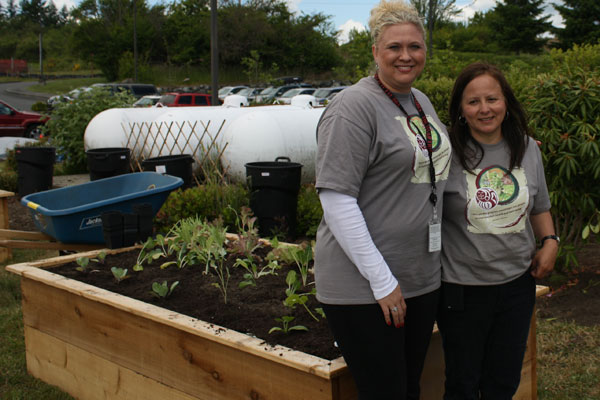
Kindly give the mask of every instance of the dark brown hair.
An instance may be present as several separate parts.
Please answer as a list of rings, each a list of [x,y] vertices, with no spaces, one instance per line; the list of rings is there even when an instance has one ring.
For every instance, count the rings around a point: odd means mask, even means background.
[[[469,127],[466,122],[458,120],[462,115],[461,103],[465,87],[474,79],[482,75],[489,75],[500,84],[508,114],[504,119],[501,126],[503,137],[510,149],[510,158],[509,171],[516,166],[520,166],[526,149],[529,132],[526,113],[517,99],[512,89],[500,69],[493,65],[485,63],[477,62],[469,65],[462,70],[455,82],[452,92],[449,109],[450,125],[449,134],[454,153],[458,156],[462,166],[465,170],[470,171],[479,165],[484,155],[484,149],[471,135]],[[475,150],[468,146],[470,142],[474,144]]]

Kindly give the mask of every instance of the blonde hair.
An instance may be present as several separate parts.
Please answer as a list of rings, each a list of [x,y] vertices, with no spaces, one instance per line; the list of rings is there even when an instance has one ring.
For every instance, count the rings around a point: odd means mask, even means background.
[[[369,21],[369,26],[372,40],[374,45],[376,45],[383,28],[388,25],[407,23],[412,23],[419,29],[423,36],[424,42],[426,35],[422,19],[415,7],[400,0],[394,0],[390,1],[384,0],[380,0],[382,1],[371,10]]]

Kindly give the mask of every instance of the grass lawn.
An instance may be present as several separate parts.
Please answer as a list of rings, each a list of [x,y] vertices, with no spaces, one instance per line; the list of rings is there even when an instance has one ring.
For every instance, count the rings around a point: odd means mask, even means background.
[[[539,319],[537,327],[537,347],[538,399],[543,400],[591,400],[600,398],[600,326],[587,327],[555,320]],[[9,273],[4,270],[5,263],[0,268],[0,399],[54,400],[71,399],[69,395],[28,375],[26,367],[21,308],[21,296],[18,276]],[[56,251],[14,249],[11,264],[51,257],[57,255]]]

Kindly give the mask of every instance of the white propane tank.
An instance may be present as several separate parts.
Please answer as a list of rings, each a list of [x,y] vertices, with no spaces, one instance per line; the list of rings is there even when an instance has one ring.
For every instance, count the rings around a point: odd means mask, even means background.
[[[249,103],[246,97],[241,95],[237,95],[233,94],[235,95],[230,95],[225,97],[223,104],[224,107],[245,107],[249,106]]]
[[[123,126],[129,129],[130,124],[136,123],[151,122],[163,113],[169,110],[165,107],[150,107],[146,108],[114,108],[103,111],[93,117],[86,128],[84,135],[84,147],[86,150],[98,148],[119,147],[126,147],[128,140],[128,135],[124,130]]]
[[[223,153],[223,162],[228,168],[228,173],[233,181],[244,181],[246,177],[245,164],[249,162],[268,161],[274,161],[278,157],[288,157],[290,161],[303,164],[301,183],[315,182],[316,132],[317,124],[325,108],[303,108],[292,106],[277,106],[273,108],[254,107],[256,111],[239,116],[226,129],[224,139],[228,144]]]
[[[291,105],[278,105],[254,107],[240,107],[240,96],[229,96],[231,103],[226,106],[125,108],[105,110],[94,117],[87,126],[84,137],[84,146],[86,150],[97,148],[122,147],[129,147],[134,155],[143,159],[174,154],[191,154],[197,159],[202,159],[203,154],[196,154],[203,149],[211,148],[211,155],[223,150],[222,158],[233,181],[245,181],[245,163],[257,161],[273,161],[278,157],[288,157],[291,161],[303,164],[302,175],[302,182],[314,182],[315,172],[316,140],[316,127],[324,107],[311,108],[310,99],[301,97]],[[210,146],[214,139],[217,145]],[[139,137],[130,138],[131,133]],[[203,136],[204,129],[208,132]],[[137,127],[130,128],[135,123]],[[199,145],[200,137],[203,142]]]

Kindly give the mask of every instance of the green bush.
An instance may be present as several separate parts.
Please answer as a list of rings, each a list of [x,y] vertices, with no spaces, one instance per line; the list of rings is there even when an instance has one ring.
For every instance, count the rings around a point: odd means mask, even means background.
[[[0,190],[10,191],[16,193],[18,190],[18,175],[15,171],[9,170],[0,171]]]
[[[160,232],[165,233],[179,220],[197,216],[205,219],[211,222],[221,216],[224,224],[230,232],[234,232],[236,228],[236,212],[239,212],[242,206],[248,206],[248,190],[242,184],[217,184],[210,183],[201,186],[195,187],[185,190],[178,190],[171,193],[165,203],[157,214],[155,221],[155,225]]]
[[[314,184],[309,184],[301,186],[298,197],[297,216],[297,235],[306,236],[310,238],[315,238],[316,236],[317,229],[322,218],[323,213],[320,201],[316,190]]]
[[[65,155],[63,166],[66,173],[87,173],[87,158],[85,152],[83,140],[86,127],[93,117],[106,109],[124,107],[129,107],[135,101],[134,97],[124,92],[119,92],[113,95],[106,88],[96,87],[86,92],[82,92],[79,97],[71,102],[60,102],[53,111],[50,119],[43,128],[43,134],[51,136],[53,145],[57,148],[57,152]]]
[[[449,108],[449,103],[454,80],[446,77],[440,77],[436,79],[431,78],[429,79],[419,79],[414,86],[418,89],[425,93],[432,103],[436,112],[442,123],[449,126],[449,116],[448,112]]]
[[[44,102],[38,101],[31,106],[31,110],[35,112],[43,113],[47,113],[48,111],[48,106],[46,102]]]
[[[573,253],[583,240],[581,234],[584,226],[591,223],[600,210],[600,148],[599,144],[600,136],[600,71],[576,66],[566,66],[556,73],[539,75],[528,89],[529,95],[525,104],[529,114],[531,127],[537,139],[542,141],[542,153],[556,229],[562,240],[561,254],[568,265]]]

